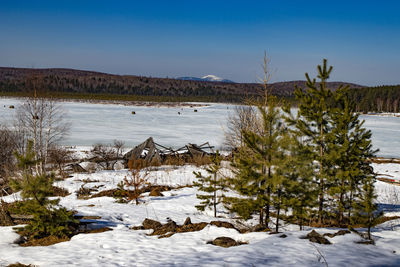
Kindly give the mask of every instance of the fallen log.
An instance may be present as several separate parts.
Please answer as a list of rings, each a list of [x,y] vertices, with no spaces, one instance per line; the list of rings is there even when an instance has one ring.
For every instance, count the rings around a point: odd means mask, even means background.
[[[369,159],[370,162],[378,164],[391,163],[393,163],[400,164],[400,159],[398,158],[389,158],[375,157],[377,158],[373,158]]]
[[[17,214],[10,214],[10,217],[15,220],[31,220],[33,219],[33,215],[29,215]]]
[[[400,181],[393,179],[378,177],[377,180],[391,184],[398,185],[400,185]]]

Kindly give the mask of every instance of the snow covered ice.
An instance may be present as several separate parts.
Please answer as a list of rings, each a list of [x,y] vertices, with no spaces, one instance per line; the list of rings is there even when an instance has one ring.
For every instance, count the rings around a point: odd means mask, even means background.
[[[101,104],[70,102],[61,102],[67,114],[67,118],[71,123],[70,135],[63,141],[63,145],[80,146],[91,146],[96,143],[111,143],[115,139],[124,141],[127,146],[136,146],[151,136],[160,144],[177,148],[189,143],[195,143],[200,144],[208,141],[212,145],[218,148],[223,147],[224,135],[227,129],[227,119],[234,110],[234,105],[210,103],[202,107],[167,107],[129,106],[114,104]],[[388,116],[373,116],[363,115],[359,117],[365,120],[364,126],[372,131],[372,141],[375,148],[379,148],[378,156],[400,158],[400,117]],[[22,100],[13,98],[0,98],[0,123],[6,123],[10,124],[17,109],[9,109],[10,105],[18,106]],[[194,112],[195,108],[199,112]],[[132,115],[133,110],[136,114]]]
[[[233,109],[234,105],[218,104],[212,104],[207,106],[197,107],[184,106],[170,107],[163,106],[159,107],[135,106],[129,106],[113,104],[95,104],[72,102],[62,102],[64,109],[67,113],[67,118],[71,123],[71,130],[69,135],[63,142],[64,145],[78,146],[90,146],[98,142],[107,143],[112,143],[114,139],[120,140],[124,141],[127,146],[133,146],[145,141],[150,135],[157,143],[170,147],[180,147],[189,143],[195,143],[200,144],[207,142],[216,146],[222,146],[224,138],[224,127],[226,127],[226,120],[229,112]],[[9,109],[10,105],[18,106],[22,101],[17,99],[0,98],[0,106],[1,112],[0,119],[0,123],[7,122],[10,124],[17,109]],[[135,111],[135,116],[130,112]],[[194,112],[195,108],[198,112]]]

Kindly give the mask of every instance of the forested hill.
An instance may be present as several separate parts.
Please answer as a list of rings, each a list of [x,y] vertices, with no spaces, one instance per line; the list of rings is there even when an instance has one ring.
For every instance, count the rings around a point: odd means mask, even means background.
[[[49,92],[74,94],[121,95],[154,96],[164,96],[181,98],[186,97],[193,99],[205,97],[211,101],[236,102],[240,101],[246,96],[250,96],[259,95],[263,88],[260,84],[254,83],[235,83],[182,80],[167,78],[156,78],[140,76],[126,75],[115,75],[97,72],[68,69],[57,69],[59,68],[45,69],[16,68],[0,67],[0,92],[8,94],[23,92],[26,90],[26,81],[35,77],[40,80],[41,87]],[[304,87],[305,81],[290,81],[288,82],[279,82],[271,84],[272,93],[279,96],[289,97],[293,95],[294,85]],[[360,88],[360,85],[338,82],[329,82],[328,87],[334,89],[343,84],[348,84],[352,88]]]

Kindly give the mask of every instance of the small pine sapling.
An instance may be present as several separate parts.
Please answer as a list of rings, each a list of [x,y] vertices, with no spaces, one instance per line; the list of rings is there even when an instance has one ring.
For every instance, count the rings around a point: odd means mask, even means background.
[[[380,219],[384,212],[377,212],[377,204],[373,203],[376,198],[376,195],[374,191],[374,179],[366,178],[363,182],[363,186],[360,193],[358,197],[358,201],[354,203],[355,209],[355,213],[352,218],[353,223],[359,223],[365,225],[367,228],[367,238],[371,241],[371,228],[378,224]]]
[[[33,168],[36,163],[35,154],[33,151],[33,143],[29,141],[25,155],[15,154],[18,161],[18,166],[22,171],[22,176],[11,181],[12,188],[16,191],[21,191],[23,201],[18,203],[16,210],[24,214],[32,215],[33,219],[21,231],[25,232],[29,237],[36,238],[40,238],[48,236],[56,236],[61,238],[70,236],[76,228],[77,222],[73,217],[73,213],[58,205],[59,199],[50,200],[49,197],[53,195],[53,187],[54,175],[38,174],[33,174]]]
[[[200,204],[195,206],[199,210],[204,211],[206,207],[213,207],[214,213],[215,218],[217,214],[217,206],[221,201],[223,197],[223,192],[225,191],[224,181],[220,174],[222,157],[220,155],[218,150],[211,160],[213,162],[205,169],[209,175],[205,176],[200,172],[193,172],[198,180],[193,183],[196,188],[197,186],[199,191],[206,192],[203,194],[196,194],[196,197],[201,200]],[[218,197],[217,193],[219,190],[222,194]]]
[[[125,190],[125,179],[124,181],[120,181],[117,185],[117,189],[115,193],[114,194],[114,198],[116,198],[118,203],[125,203],[128,201],[126,200],[127,194],[127,190]]]
[[[127,188],[126,195],[126,199],[128,202],[134,200],[137,206],[143,192],[143,188],[148,182],[148,172],[144,168],[146,163],[142,160],[130,160],[128,163],[129,173],[129,177],[125,177],[124,180],[125,185]]]

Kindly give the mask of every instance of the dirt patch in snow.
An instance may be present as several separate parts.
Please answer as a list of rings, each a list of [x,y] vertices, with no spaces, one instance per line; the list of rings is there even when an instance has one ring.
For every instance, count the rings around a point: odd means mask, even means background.
[[[327,236],[331,238],[336,237],[334,236],[338,236],[345,235],[351,233],[349,230],[339,230],[338,232],[334,233],[327,233],[323,234],[324,237]]]
[[[152,192],[155,197],[157,193],[159,197],[163,194],[160,194],[165,191],[170,191],[170,190],[182,188],[182,187],[161,186],[160,186],[158,185],[152,185],[144,188],[140,190],[140,194],[142,194],[148,192]],[[89,198],[104,197],[104,196],[111,197],[118,197],[120,193],[120,189],[116,188],[115,189],[105,190],[90,196]],[[86,195],[90,195],[93,190],[90,190],[90,187],[87,192]]]
[[[108,231],[111,231],[112,229],[108,227],[102,227],[100,228],[90,229],[80,230],[68,237],[49,236],[37,239],[27,239],[25,236],[21,235],[14,243],[19,245],[23,247],[38,246],[48,246],[59,243],[69,241],[72,237],[73,236],[79,234],[89,234],[100,233]]]
[[[53,196],[57,196],[64,197],[70,195],[69,191],[63,188],[58,187],[54,186],[53,187]]]
[[[249,244],[246,242],[241,242],[236,241],[233,239],[229,237],[218,237],[212,241],[207,242],[207,244],[211,244],[217,246],[228,248],[228,247],[237,246],[245,244]]]
[[[332,243],[322,235],[317,232],[314,230],[311,231],[311,232],[306,235],[307,236],[302,237],[303,239],[307,239],[311,242],[315,243],[322,244],[330,245]]]
[[[26,240],[27,241],[23,240],[22,241],[19,245],[23,247],[36,246],[47,246],[52,245],[57,243],[69,241],[70,239],[69,237],[65,237],[61,238],[54,236],[49,236],[47,237],[46,237],[38,239]]]
[[[140,230],[153,229],[153,231],[150,235],[157,235],[161,238],[166,238],[171,236],[177,233],[191,232],[200,231],[210,224],[215,226],[220,227],[228,228],[237,230],[239,233],[239,230],[232,224],[228,222],[222,221],[213,221],[209,223],[205,222],[196,223],[192,223],[189,216],[185,221],[183,225],[178,225],[172,220],[171,220],[165,224],[161,224],[160,222],[150,219],[146,218],[143,222],[141,226],[135,226],[130,229],[135,230]]]
[[[35,267],[35,265],[28,264],[28,265],[17,262],[17,263],[7,265],[6,267]]]

